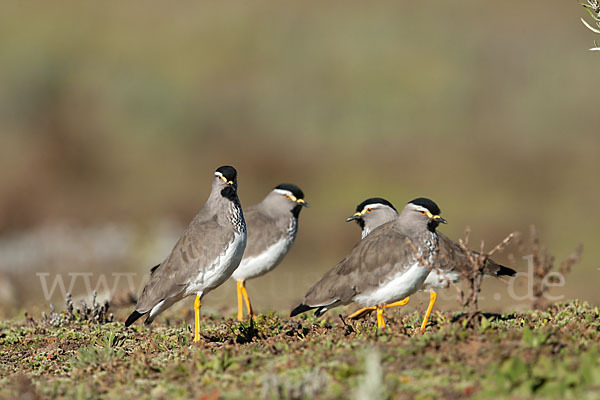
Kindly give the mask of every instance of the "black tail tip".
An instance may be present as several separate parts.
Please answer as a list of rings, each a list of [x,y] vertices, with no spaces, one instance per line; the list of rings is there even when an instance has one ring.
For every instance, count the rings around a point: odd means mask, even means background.
[[[511,277],[516,275],[516,271],[513,269],[500,265],[499,264],[499,268],[496,274],[498,276],[511,276]]]
[[[291,317],[293,317],[301,313],[303,313],[312,309],[315,308],[304,304],[301,304],[299,305],[291,311],[290,316]]]
[[[125,327],[128,327],[145,314],[141,313],[140,313],[136,310],[135,309],[127,319],[125,323]]]

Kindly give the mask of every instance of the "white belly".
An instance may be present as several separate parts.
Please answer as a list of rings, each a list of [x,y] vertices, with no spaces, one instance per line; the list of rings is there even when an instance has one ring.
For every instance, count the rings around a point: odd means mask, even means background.
[[[460,279],[460,274],[455,271],[440,271],[443,273],[439,273],[435,268],[430,273],[425,280],[423,284],[422,290],[427,290],[444,289],[449,287],[450,283],[457,283]]]
[[[265,274],[273,269],[278,265],[289,250],[293,242],[287,238],[285,238],[272,245],[265,251],[255,256],[243,258],[239,266],[233,273],[232,278],[237,281],[251,279]]]
[[[185,295],[197,294],[201,297],[211,290],[219,286],[228,279],[239,265],[245,249],[247,236],[245,230],[240,234],[234,234],[234,240],[214,262],[211,266],[203,270],[188,286],[185,291]]]
[[[410,268],[381,283],[378,288],[366,293],[362,293],[354,297],[354,301],[364,306],[369,307],[393,302],[404,299],[417,291],[423,284],[430,272],[429,268],[421,266],[416,262]]]

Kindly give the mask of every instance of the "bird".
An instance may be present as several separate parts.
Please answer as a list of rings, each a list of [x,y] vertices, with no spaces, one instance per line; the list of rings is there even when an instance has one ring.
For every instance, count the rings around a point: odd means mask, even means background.
[[[298,186],[291,184],[280,184],[273,189],[261,202],[244,210],[244,215],[248,232],[247,246],[242,260],[239,266],[234,272],[232,277],[237,283],[238,312],[237,319],[243,322],[243,301],[245,302],[248,313],[252,319],[254,314],[244,281],[264,275],[274,269],[282,260],[288,252],[296,239],[298,228],[298,220],[301,209],[310,205],[304,200],[304,194]]]
[[[237,191],[237,170],[231,166],[221,166],[214,173],[211,192],[207,201],[190,223],[166,259],[160,264],[152,268],[150,277],[143,290],[135,308],[124,324],[128,326],[147,313],[144,325],[148,325],[162,312],[178,301],[190,295],[195,295],[194,308],[195,313],[194,342],[200,342],[200,310],[202,297],[226,281],[238,266],[243,256],[247,239],[246,225]]]
[[[436,230],[438,224],[447,222],[440,216],[440,210],[436,203],[426,198],[417,198],[407,204],[397,218],[385,223],[374,229],[363,239],[358,242],[346,257],[324,275],[306,294],[302,303],[290,312],[291,317],[315,308],[315,315],[319,316],[331,308],[355,302],[377,311],[377,328],[385,327],[383,312],[385,308],[402,305],[405,298],[415,292],[421,287],[431,270],[424,260],[435,266],[437,256],[438,236]]]
[[[357,205],[355,213],[346,219],[346,222],[355,221],[361,229],[361,239],[363,239],[375,228],[398,217],[398,213],[395,207],[388,200],[378,197],[373,197],[366,200]]]
[[[424,282],[422,289],[430,293],[430,302],[420,330],[424,332],[430,314],[437,297],[436,289],[448,288],[450,282],[455,283],[459,282],[465,272],[468,272],[471,268],[469,257],[475,259],[481,254],[472,250],[467,253],[461,245],[442,233],[438,231],[439,247],[439,267],[433,269]],[[394,206],[388,200],[378,197],[372,197],[357,205],[355,214],[346,219],[347,222],[355,221],[361,229],[361,238],[364,239],[368,234],[379,226],[397,218],[399,214]],[[517,272],[512,269],[498,264],[490,258],[486,258],[484,262],[484,274],[497,277],[504,276],[514,276]],[[365,311],[373,311],[362,309],[352,314],[349,318],[357,318],[363,316]]]

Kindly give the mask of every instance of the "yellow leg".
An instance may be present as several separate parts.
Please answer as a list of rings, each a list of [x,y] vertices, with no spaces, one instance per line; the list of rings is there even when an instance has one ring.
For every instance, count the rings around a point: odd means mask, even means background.
[[[239,321],[243,321],[243,300],[242,289],[244,285],[244,281],[237,281],[237,293],[238,307],[237,320]]]
[[[378,328],[381,328],[385,327],[385,321],[383,317],[383,314],[384,306],[377,306],[376,310],[377,312],[377,318]]]
[[[200,340],[200,313],[201,303],[200,298],[201,297],[197,296],[194,303],[195,319],[195,325],[194,342],[199,342]]]
[[[369,314],[373,311],[376,310],[376,307],[366,307],[361,309],[360,309],[353,313],[348,316],[349,319],[358,319],[364,316]]]
[[[356,311],[348,316],[349,319],[358,319],[366,316],[377,309],[377,307],[366,307]],[[404,299],[403,300],[388,304],[385,305],[382,307],[387,308],[406,305],[409,301],[409,297],[408,297]]]
[[[403,300],[388,304],[384,305],[385,308],[387,308],[399,306],[403,306],[409,303],[409,297],[408,297],[404,299]]]
[[[420,329],[421,333],[424,333],[426,329],[427,322],[431,313],[433,307],[436,300],[437,296],[436,292],[432,291],[430,293],[430,300],[428,308],[425,316]]]
[[[242,287],[241,285],[242,294],[244,297],[244,298],[246,305],[247,310],[250,317],[252,318],[256,315],[253,312],[251,304],[247,291],[245,287],[245,283],[246,282],[242,281]]]

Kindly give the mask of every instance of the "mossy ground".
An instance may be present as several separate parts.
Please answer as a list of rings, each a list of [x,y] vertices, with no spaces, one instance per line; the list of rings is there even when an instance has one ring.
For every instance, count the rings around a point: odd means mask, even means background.
[[[332,311],[327,319],[316,319],[309,315],[292,319],[273,314],[256,317],[252,325],[216,316],[204,316],[202,326],[203,340],[198,344],[191,343],[192,333],[188,325],[165,327],[160,321],[150,330],[137,325],[129,328],[118,322],[99,325],[88,322],[70,322],[57,327],[25,320],[0,321],[0,397],[11,398],[26,394],[34,398],[227,398],[349,398],[368,392],[370,398],[419,399],[464,398],[600,398],[600,315],[598,309],[580,301],[553,305],[544,311],[514,312],[501,315],[484,315],[468,325],[459,313],[434,313],[425,335],[414,333],[420,322],[419,315],[388,312],[388,325],[378,332],[373,319],[345,324]]]

